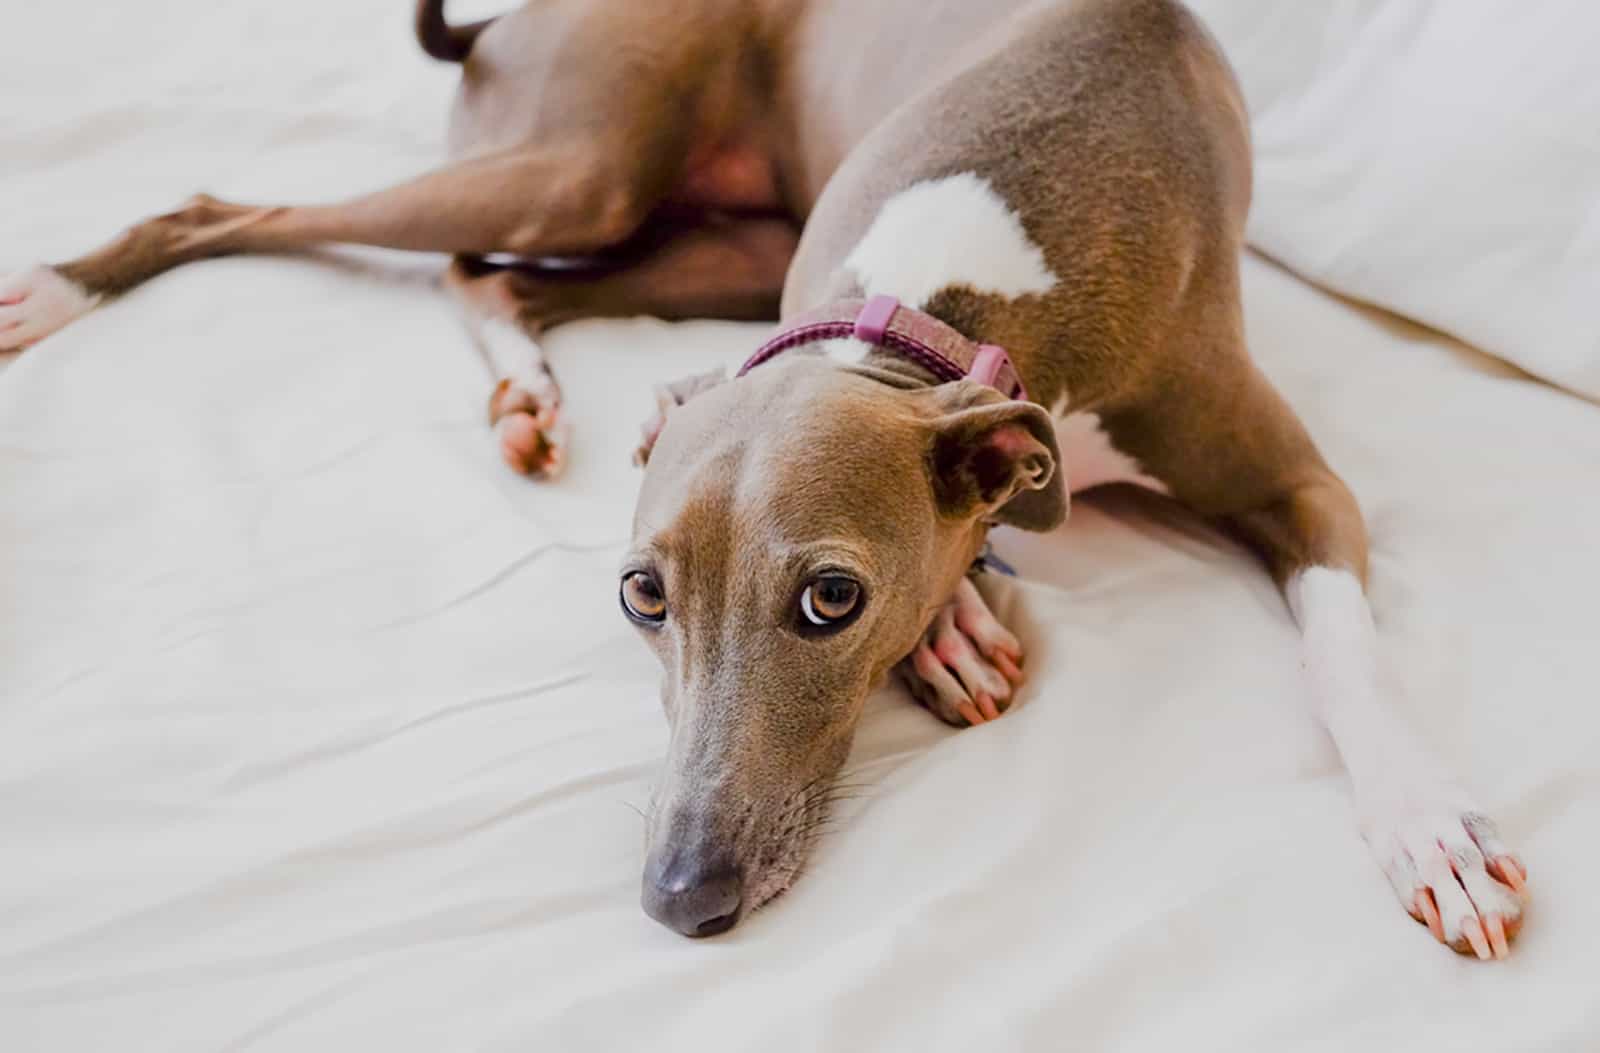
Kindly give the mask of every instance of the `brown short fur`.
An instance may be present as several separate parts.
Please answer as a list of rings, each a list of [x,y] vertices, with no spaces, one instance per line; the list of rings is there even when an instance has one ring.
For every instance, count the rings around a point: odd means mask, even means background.
[[[740,318],[799,311],[857,291],[840,265],[882,202],[914,182],[960,171],[978,171],[1015,210],[1061,280],[1051,292],[1008,301],[960,287],[945,289],[928,309],[969,336],[1009,348],[1035,400],[1098,412],[1112,439],[1186,504],[1255,546],[1278,581],[1314,562],[1365,572],[1365,535],[1355,503],[1245,352],[1237,264],[1250,188],[1248,128],[1237,88],[1223,58],[1198,23],[1173,0],[1083,0],[1054,3],[879,0],[868,19],[857,0],[536,0],[485,25],[452,29],[434,0],[421,0],[418,35],[431,55],[463,63],[447,167],[391,188],[328,206],[253,207],[203,198],[134,228],[100,251],[57,268],[92,293],[117,294],[176,264],[223,253],[290,250],[338,241],[459,254],[457,286],[494,283],[491,301],[533,330],[573,318],[639,313]],[[646,899],[696,866],[737,873],[739,917],[783,889],[798,871],[869,688],[909,647],[957,582],[994,520],[1047,528],[1067,501],[1046,412],[961,383],[936,387],[904,363],[881,360],[851,371],[802,355],[700,393],[668,415],[644,478],[629,567],[649,566],[665,580],[670,622],[645,632],[666,668],[664,700],[674,728],[667,773],[652,821]],[[794,592],[823,560],[859,575],[868,595],[860,626],[820,641],[792,631]],[[587,279],[541,274],[540,257],[604,256]],[[528,258],[515,278],[481,262],[495,252]]]

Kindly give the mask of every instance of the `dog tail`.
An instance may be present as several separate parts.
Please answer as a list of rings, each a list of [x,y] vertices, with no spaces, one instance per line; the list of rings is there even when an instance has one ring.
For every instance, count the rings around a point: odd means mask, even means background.
[[[451,26],[444,19],[444,0],[418,0],[414,24],[418,42],[425,53],[438,60],[459,63],[465,61],[477,37],[494,19],[489,19],[461,26]]]

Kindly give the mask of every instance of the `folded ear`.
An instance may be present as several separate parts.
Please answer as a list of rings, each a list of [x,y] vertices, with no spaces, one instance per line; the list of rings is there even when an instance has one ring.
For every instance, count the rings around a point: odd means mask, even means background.
[[[635,450],[633,462],[638,467],[644,466],[671,412],[697,395],[724,382],[726,378],[725,370],[717,369],[706,373],[692,375],[655,388],[656,412],[641,428],[641,443]]]
[[[936,499],[944,515],[959,518],[976,517],[1033,531],[1047,531],[1063,523],[1068,513],[1069,497],[1052,419],[1046,410],[1034,403],[1009,399],[990,389],[965,380],[947,386],[965,389],[951,392],[945,404],[957,406],[933,420],[928,462]]]

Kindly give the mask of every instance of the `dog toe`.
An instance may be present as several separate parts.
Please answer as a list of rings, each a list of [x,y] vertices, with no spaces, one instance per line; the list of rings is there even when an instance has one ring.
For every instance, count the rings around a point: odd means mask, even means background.
[[[1367,837],[1407,911],[1427,926],[1436,939],[1457,951],[1486,961],[1504,959],[1521,926],[1524,912],[1525,870],[1503,847],[1487,818],[1476,812],[1461,814],[1444,811],[1371,824]],[[1497,850],[1493,857],[1485,853],[1485,846]]]
[[[965,577],[958,585],[950,606],[955,627],[971,640],[980,653],[992,660],[1004,655],[1019,663],[1024,652],[1015,635],[998,620],[971,579]]]
[[[541,479],[554,479],[565,465],[565,429],[559,400],[548,391],[536,393],[503,378],[490,396],[489,416],[498,436],[502,457],[510,468],[520,474]]]
[[[539,417],[523,412],[514,412],[501,417],[496,426],[502,456],[509,467],[520,474],[543,479],[551,479],[558,476],[564,464],[564,452],[555,429],[542,427]]]
[[[956,596],[937,614],[915,650],[897,667],[917,700],[946,722],[960,727],[995,721],[1007,710],[1022,679],[1020,667],[1020,646],[1006,629],[985,628],[976,636],[978,622],[994,619],[970,581],[964,581]],[[970,608],[975,602],[981,610],[981,616]]]
[[[902,665],[904,676],[914,684],[913,693],[925,706],[947,723],[962,727],[984,722],[960,683],[924,639]]]
[[[16,351],[24,349],[63,327],[92,308],[98,299],[51,267],[40,265],[0,281],[0,351]]]

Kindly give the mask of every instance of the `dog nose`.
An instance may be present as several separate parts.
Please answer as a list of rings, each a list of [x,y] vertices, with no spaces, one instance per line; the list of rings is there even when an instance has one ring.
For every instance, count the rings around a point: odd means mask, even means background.
[[[726,859],[706,859],[685,853],[654,854],[647,865],[643,883],[642,905],[649,916],[680,933],[692,937],[713,936],[731,929],[737,921],[742,899],[742,875],[737,865]]]

